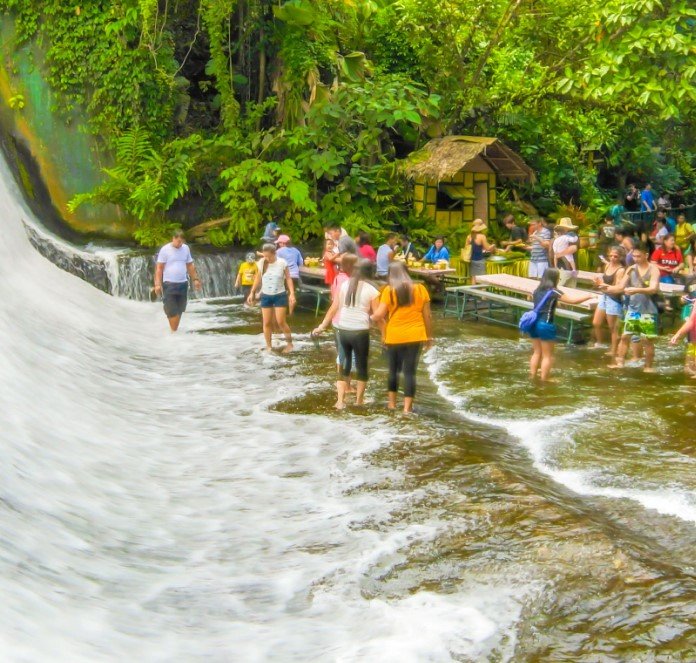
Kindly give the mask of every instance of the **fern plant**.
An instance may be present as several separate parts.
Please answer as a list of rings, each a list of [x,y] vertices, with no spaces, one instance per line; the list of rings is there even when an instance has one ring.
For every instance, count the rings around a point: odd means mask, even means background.
[[[142,243],[150,245],[158,242],[162,234],[168,232],[169,227],[164,220],[164,213],[188,191],[190,174],[195,165],[198,151],[202,142],[201,136],[195,134],[184,138],[178,138],[157,147],[153,144],[150,134],[139,126],[124,132],[115,142],[115,166],[102,169],[105,176],[105,181],[91,192],[78,194],[67,205],[72,212],[85,203],[109,203],[117,205],[128,214],[139,221],[139,228],[134,237]],[[162,232],[157,231],[158,226],[162,228]]]

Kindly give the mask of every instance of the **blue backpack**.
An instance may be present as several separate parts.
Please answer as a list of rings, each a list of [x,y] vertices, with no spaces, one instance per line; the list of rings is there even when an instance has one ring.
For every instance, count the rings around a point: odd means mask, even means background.
[[[525,312],[521,317],[518,326],[521,332],[528,334],[537,322],[539,312],[543,307],[547,301],[554,292],[554,290],[550,288],[545,294],[537,305],[535,306],[533,310]]]

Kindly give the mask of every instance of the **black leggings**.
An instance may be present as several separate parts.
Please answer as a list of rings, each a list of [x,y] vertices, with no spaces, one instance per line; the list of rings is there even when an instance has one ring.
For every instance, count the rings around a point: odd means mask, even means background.
[[[414,398],[416,391],[416,371],[418,364],[422,343],[421,342],[397,344],[387,346],[387,354],[389,371],[388,382],[388,392],[398,392],[398,387],[399,373],[403,372],[404,376],[404,397]]]
[[[341,365],[341,376],[345,382],[349,379],[351,372],[353,355],[355,356],[356,370],[356,379],[365,383],[368,379],[368,361],[370,341],[369,330],[341,330],[339,332],[339,338],[344,354],[343,361]]]

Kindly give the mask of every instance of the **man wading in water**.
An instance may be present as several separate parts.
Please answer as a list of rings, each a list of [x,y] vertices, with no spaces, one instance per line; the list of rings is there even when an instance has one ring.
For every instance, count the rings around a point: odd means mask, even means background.
[[[164,311],[167,316],[172,333],[177,331],[183,313],[186,309],[188,289],[188,275],[193,280],[195,289],[200,291],[201,285],[193,261],[189,247],[184,242],[184,234],[181,230],[173,234],[171,242],[160,249],[157,258],[157,263],[155,273],[155,293],[162,296]]]
[[[622,337],[614,363],[608,367],[613,368],[623,368],[629,343],[631,336],[639,336],[644,349],[645,359],[644,373],[654,372],[653,364],[654,356],[654,341],[658,335],[658,309],[655,299],[659,291],[659,283],[660,273],[657,266],[648,262],[647,246],[640,244],[633,249],[634,265],[628,268],[622,278],[620,286],[629,298],[628,307],[624,322]]]

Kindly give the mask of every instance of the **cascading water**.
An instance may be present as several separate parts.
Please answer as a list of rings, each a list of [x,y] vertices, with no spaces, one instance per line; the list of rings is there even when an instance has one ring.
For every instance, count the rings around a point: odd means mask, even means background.
[[[149,300],[153,281],[156,257],[156,252],[146,254],[134,251],[110,251],[102,249],[95,249],[95,256],[102,260],[109,275],[110,291],[114,296],[143,301]],[[236,276],[236,269],[242,257],[235,253],[213,253],[198,249],[194,246],[192,250],[202,288],[200,292],[191,292],[192,296],[203,298],[230,297],[235,295],[234,283]]]
[[[89,246],[84,249],[79,249],[64,241],[35,224],[24,222],[23,226],[31,243],[40,253],[62,269],[81,278],[99,289],[118,297],[148,302],[153,283],[156,255],[154,250],[148,253],[141,250],[114,249]],[[202,288],[200,292],[191,292],[191,297],[202,298],[231,297],[235,295],[234,283],[238,264],[243,258],[239,252],[231,253],[213,252],[203,249],[198,249],[194,246],[193,253]]]
[[[493,648],[519,612],[514,606],[501,612],[472,596],[470,601],[415,589],[399,596],[364,599],[363,580],[403,548],[434,537],[438,523],[390,522],[391,511],[411,496],[392,491],[388,498],[358,488],[362,481],[394,480],[395,472],[370,468],[362,456],[390,441],[393,434],[374,422],[342,422],[339,436],[331,419],[270,412],[273,402],[312,389],[312,378],[299,379],[292,365],[258,354],[258,337],[186,333],[216,323],[206,304],[192,304],[177,335],[168,334],[160,305],[113,298],[52,264],[33,249],[20,220],[31,218],[4,164],[0,164],[0,217],[4,226],[0,253],[0,418],[0,659],[8,661],[151,661],[204,659],[213,661],[388,660],[448,660],[452,651],[478,655]],[[80,255],[27,221],[34,242],[60,261],[67,255]],[[211,263],[211,278],[226,281],[230,264],[218,259]],[[142,294],[146,282],[139,268],[129,287]],[[501,589],[501,596],[511,596],[519,590]]]

